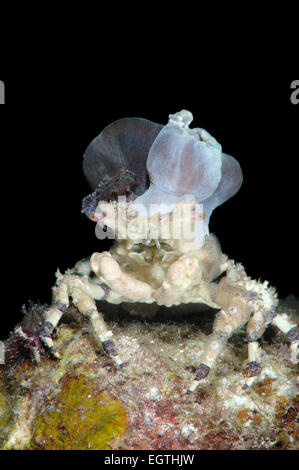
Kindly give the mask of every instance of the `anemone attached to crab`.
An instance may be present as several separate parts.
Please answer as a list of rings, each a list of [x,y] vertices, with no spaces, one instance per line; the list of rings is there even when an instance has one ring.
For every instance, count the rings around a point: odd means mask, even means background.
[[[146,306],[153,304],[170,307],[182,304],[205,304],[217,310],[212,332],[207,341],[193,380],[186,392],[192,393],[201,381],[206,379],[229,338],[246,323],[249,365],[248,376],[243,386],[244,391],[262,374],[261,353],[258,341],[270,323],[281,330],[291,342],[291,361],[297,363],[299,331],[286,315],[277,313],[278,298],[274,288],[248,277],[243,267],[224,255],[215,236],[209,233],[209,220],[214,209],[233,196],[243,183],[240,165],[233,157],[222,152],[221,146],[205,129],[189,127],[193,117],[189,111],[184,110],[170,116],[165,126],[140,118],[125,118],[108,125],[89,145],[84,156],[84,172],[93,192],[83,199],[82,212],[97,223],[97,229],[101,231],[106,225],[116,238],[110,252],[94,253],[89,260],[80,261],[64,274],[57,272],[57,280],[53,290],[53,303],[46,312],[40,338],[55,358],[60,357],[50,336],[68,307],[70,298],[81,313],[89,318],[96,336],[107,354],[119,366],[124,366],[114,343],[112,332],[107,329],[103,315],[97,308],[97,301],[104,300],[112,304],[131,303],[140,304],[146,311]]]

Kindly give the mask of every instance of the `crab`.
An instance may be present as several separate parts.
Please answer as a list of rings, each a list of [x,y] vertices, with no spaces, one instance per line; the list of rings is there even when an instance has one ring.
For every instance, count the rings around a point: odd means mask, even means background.
[[[169,116],[169,123],[164,126],[139,118],[125,118],[111,124],[88,146],[84,158],[84,172],[93,190],[83,201],[83,212],[96,223],[96,232],[99,238],[113,234],[115,240],[110,251],[92,253],[90,259],[82,260],[63,274],[57,271],[52,303],[46,312],[40,335],[42,342],[55,358],[60,359],[51,335],[69,306],[70,298],[79,311],[90,320],[94,333],[106,354],[120,367],[124,366],[111,332],[107,327],[103,313],[98,310],[97,301],[104,300],[112,304],[131,303],[138,304],[145,317],[148,305],[152,304],[169,307],[182,304],[204,304],[217,310],[212,333],[208,338],[193,380],[185,393],[193,393],[215,365],[229,338],[245,324],[248,346],[248,371],[242,390],[247,390],[262,372],[261,351],[258,341],[269,324],[275,325],[290,341],[292,363],[298,363],[299,329],[286,315],[277,313],[278,298],[275,289],[266,282],[256,281],[247,276],[244,267],[223,254],[216,236],[209,233],[209,220],[213,210],[235,194],[241,186],[242,174],[239,164],[233,157],[223,153],[220,145],[205,129],[189,129],[193,114],[184,110]]]

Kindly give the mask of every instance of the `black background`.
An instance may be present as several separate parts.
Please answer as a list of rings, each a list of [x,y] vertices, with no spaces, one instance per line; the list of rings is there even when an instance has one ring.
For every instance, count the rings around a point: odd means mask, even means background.
[[[95,237],[95,225],[81,214],[81,200],[90,191],[82,173],[82,156],[88,144],[106,125],[121,117],[136,116],[166,124],[169,114],[184,109],[190,110],[194,117],[193,126],[206,128],[222,145],[223,151],[232,155],[240,162],[245,179],[238,195],[214,211],[209,228],[218,236],[224,252],[244,265],[248,274],[254,278],[266,279],[278,289],[280,295],[299,294],[297,269],[298,261],[297,209],[298,195],[299,106],[290,103],[291,82],[299,78],[294,66],[295,56],[286,54],[286,49],[280,44],[278,50],[265,33],[263,46],[249,44],[246,50],[229,48],[219,51],[219,56],[210,56],[195,44],[189,56],[183,53],[168,59],[164,52],[158,62],[155,49],[148,55],[146,64],[141,69],[137,49],[127,50],[125,59],[121,54],[112,62],[95,61],[86,68],[82,65],[74,69],[56,67],[46,70],[32,67],[20,68],[18,74],[9,69],[0,77],[6,85],[6,104],[0,108],[1,114],[2,209],[1,226],[2,236],[2,288],[3,304],[1,337],[5,337],[21,317],[21,306],[31,300],[49,304],[57,266],[62,272],[85,256],[107,249],[108,245]],[[294,52],[292,43],[286,43]]]

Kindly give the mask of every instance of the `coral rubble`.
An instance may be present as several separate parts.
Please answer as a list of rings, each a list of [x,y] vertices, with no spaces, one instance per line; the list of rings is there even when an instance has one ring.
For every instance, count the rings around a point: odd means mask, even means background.
[[[263,367],[261,379],[245,392],[239,389],[247,373],[247,349],[242,332],[232,338],[220,357],[217,370],[212,371],[209,382],[204,380],[193,395],[184,394],[202,354],[215,312],[210,310],[194,315],[165,319],[162,312],[154,323],[130,318],[119,319],[112,313],[106,317],[125,365],[122,369],[118,368],[95,342],[86,322],[80,318],[76,309],[71,306],[58,328],[56,345],[62,360],[56,361],[41,352],[41,364],[35,364],[35,354],[29,354],[13,332],[5,343],[6,364],[0,366],[0,444],[2,449],[154,449],[161,450],[180,449],[271,449],[278,448],[299,449],[299,388],[298,365],[291,365],[289,358],[289,345],[279,331],[270,328],[268,334],[261,340]],[[282,303],[278,310],[288,312],[298,323],[299,311],[298,302]],[[44,306],[32,306],[26,317],[38,321],[43,313]],[[25,319],[22,328],[28,332]]]

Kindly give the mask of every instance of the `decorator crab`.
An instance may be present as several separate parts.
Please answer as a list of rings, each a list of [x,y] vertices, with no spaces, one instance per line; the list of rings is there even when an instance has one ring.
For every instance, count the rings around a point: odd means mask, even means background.
[[[278,301],[275,289],[248,277],[242,265],[235,262],[222,253],[217,239],[209,233],[209,221],[212,211],[235,194],[241,186],[242,174],[239,164],[234,158],[222,152],[220,144],[204,129],[189,129],[193,117],[190,112],[184,110],[169,116],[169,122],[164,126],[139,118],[125,118],[108,125],[89,145],[84,156],[84,172],[93,190],[83,201],[83,212],[92,220],[97,222],[96,231],[98,238],[114,236],[115,240],[111,250],[92,254],[90,260],[82,260],[64,274],[57,272],[57,281],[53,291],[53,302],[46,312],[40,338],[56,358],[60,357],[50,336],[69,305],[69,297],[82,314],[89,317],[94,331],[104,350],[119,367],[123,365],[111,332],[107,329],[102,313],[98,311],[96,301],[103,300],[113,304],[120,304],[124,302],[138,303],[145,313],[149,303],[170,307],[184,303],[205,304],[218,310],[211,335],[209,336],[193,381],[186,392],[192,393],[201,381],[207,377],[228,339],[246,323],[249,363],[248,377],[242,387],[245,391],[260,374],[262,367],[258,341],[270,322],[285,333],[291,344],[291,360],[296,363],[299,340],[299,331],[286,315],[275,313]]]

